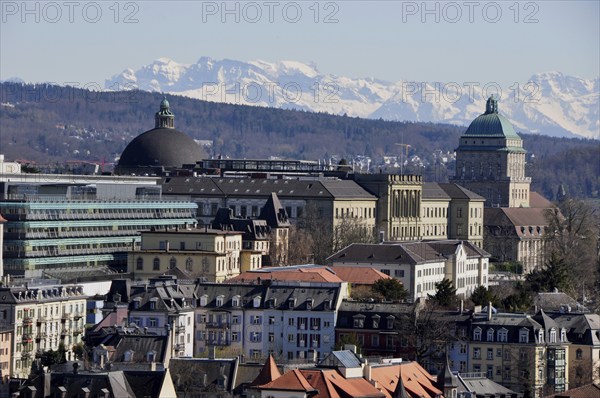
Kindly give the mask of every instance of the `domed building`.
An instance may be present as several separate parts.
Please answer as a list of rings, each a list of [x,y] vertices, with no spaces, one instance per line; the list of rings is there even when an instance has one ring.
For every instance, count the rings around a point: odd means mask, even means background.
[[[508,119],[498,113],[498,101],[492,96],[487,100],[485,112],[474,120],[460,139],[459,146],[456,150],[456,171],[453,181],[486,198],[485,207],[529,207],[531,178],[525,176],[525,157],[526,151],[523,147],[522,140],[516,132]]]
[[[188,135],[174,128],[174,115],[171,111],[169,103],[165,97],[160,104],[160,109],[155,115],[155,128],[141,134],[131,141],[123,151],[115,170],[115,174],[162,174],[170,169],[180,168],[184,165],[193,164],[207,157],[203,149]]]

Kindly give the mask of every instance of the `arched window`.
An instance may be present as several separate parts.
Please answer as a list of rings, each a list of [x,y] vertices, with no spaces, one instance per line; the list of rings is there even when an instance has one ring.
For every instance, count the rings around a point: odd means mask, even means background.
[[[138,257],[136,261],[136,270],[143,270],[143,259],[140,257]]]
[[[176,257],[171,257],[169,263],[170,269],[174,269],[176,267],[177,263],[176,259],[174,258]]]
[[[193,261],[191,257],[188,257],[186,260],[186,270],[188,271],[192,271],[193,265]]]
[[[155,257],[153,261],[153,270],[158,271],[156,270],[160,270],[160,261],[158,257]]]

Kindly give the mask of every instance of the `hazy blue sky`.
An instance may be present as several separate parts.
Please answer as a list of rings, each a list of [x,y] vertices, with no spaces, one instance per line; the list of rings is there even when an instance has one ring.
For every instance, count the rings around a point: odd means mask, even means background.
[[[267,61],[292,60],[315,63],[321,72],[354,77],[375,77],[391,81],[406,79],[415,81],[498,82],[504,85],[526,81],[534,73],[556,70],[585,78],[596,78],[599,74],[600,1],[538,1],[534,2],[486,1],[429,2],[393,1],[334,1],[330,2],[298,1],[217,2],[207,1],[133,1],[129,2],[85,1],[28,2],[1,0],[0,47],[0,80],[17,76],[29,81],[99,83],[128,67],[137,68],[160,57],[168,57],[182,63],[195,63],[200,56],[246,60],[262,59]]]

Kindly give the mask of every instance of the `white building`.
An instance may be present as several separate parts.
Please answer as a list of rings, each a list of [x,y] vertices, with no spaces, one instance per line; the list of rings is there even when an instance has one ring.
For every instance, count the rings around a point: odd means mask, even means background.
[[[469,297],[473,290],[480,285],[488,286],[488,272],[489,254],[470,241],[446,240],[444,241],[414,242],[407,242],[376,244],[353,244],[334,254],[328,260],[332,262],[334,266],[339,265],[374,268],[401,281],[408,292],[410,299],[425,298],[436,293],[435,284],[445,279],[451,280],[459,295]]]
[[[74,360],[72,349],[74,345],[81,343],[84,330],[86,310],[86,297],[81,286],[73,285],[46,284],[32,286],[0,287],[0,322],[11,324],[14,328],[11,366],[9,373],[11,377],[20,378],[27,378],[30,372],[32,363],[38,351],[58,350],[60,344],[64,345],[67,360]]]

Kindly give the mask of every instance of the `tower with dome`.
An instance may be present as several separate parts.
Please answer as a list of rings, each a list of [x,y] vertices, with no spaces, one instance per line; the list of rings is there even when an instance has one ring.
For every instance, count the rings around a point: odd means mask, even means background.
[[[205,151],[188,135],[174,128],[174,115],[170,108],[169,101],[165,98],[161,101],[159,111],[155,113],[155,128],[138,135],[128,144],[124,150],[115,169],[115,173],[123,175],[131,174],[144,175],[163,175],[170,170],[181,168],[185,165],[193,165],[206,157]]]
[[[461,137],[456,152],[456,170],[454,181],[472,191],[477,193],[486,199],[485,207],[529,207],[531,178],[525,175],[526,154],[521,137],[517,134],[509,120],[498,113],[498,101],[492,96],[487,100],[485,113],[476,118]]]

